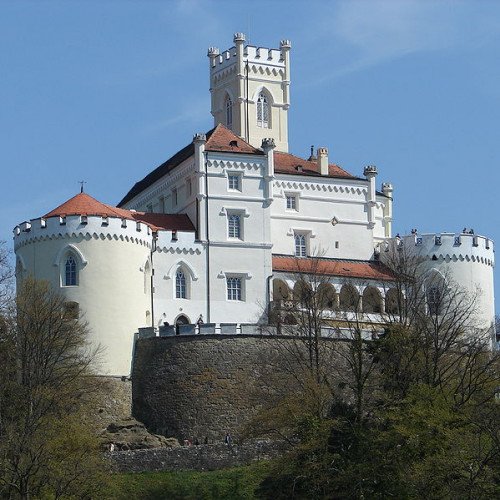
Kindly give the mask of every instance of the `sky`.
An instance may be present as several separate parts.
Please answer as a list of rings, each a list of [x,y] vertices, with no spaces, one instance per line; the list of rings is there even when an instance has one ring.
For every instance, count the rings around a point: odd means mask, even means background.
[[[291,39],[291,107],[289,113],[289,141],[291,153],[307,158],[311,145],[329,147],[329,159],[353,174],[361,176],[365,165],[376,165],[379,172],[377,183],[394,183],[394,233],[459,231],[465,226],[500,243],[497,200],[500,195],[500,1],[412,1],[238,0],[102,1],[0,0],[0,146],[2,181],[0,185],[0,240],[12,241],[12,228],[19,222],[41,216],[80,191],[79,181],[85,180],[85,191],[104,203],[117,204],[133,184],[192,140],[193,133],[209,131],[211,126],[207,48],[214,45],[222,51],[232,46],[234,32],[244,32],[252,45],[278,49],[280,39]],[[500,297],[500,278],[495,289]]]

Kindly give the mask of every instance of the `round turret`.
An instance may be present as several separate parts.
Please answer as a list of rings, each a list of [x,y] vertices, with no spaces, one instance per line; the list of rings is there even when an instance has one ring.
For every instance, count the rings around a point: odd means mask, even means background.
[[[18,281],[29,275],[48,282],[65,297],[69,310],[89,324],[91,345],[102,347],[98,358],[98,370],[99,374],[120,375],[129,375],[134,333],[138,327],[150,326],[151,297],[149,284],[150,254],[153,235],[151,225],[134,219],[131,212],[107,206],[82,193],[43,217],[23,223],[14,229],[14,242],[17,261],[16,276]]]
[[[386,241],[385,250],[389,250],[391,244],[401,246],[406,250],[423,259],[423,264],[429,272],[435,270],[451,283],[462,288],[476,298],[476,316],[478,328],[487,329],[493,329],[495,315],[493,274],[494,264],[494,246],[493,241],[486,237],[469,233],[454,233],[418,234],[415,229],[413,234],[395,238]],[[381,259],[384,259],[384,251],[381,251]]]

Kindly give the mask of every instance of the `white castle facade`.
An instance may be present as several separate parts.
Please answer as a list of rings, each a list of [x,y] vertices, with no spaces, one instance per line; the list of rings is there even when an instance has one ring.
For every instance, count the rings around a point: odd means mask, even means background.
[[[250,325],[263,322],[269,302],[288,298],[293,292],[297,261],[306,264],[320,254],[323,271],[331,277],[332,309],[346,308],[353,292],[359,296],[360,307],[365,314],[383,313],[391,292],[391,275],[377,257],[391,237],[393,187],[387,182],[377,191],[377,168],[366,166],[362,176],[354,176],[329,161],[327,148],[321,147],[306,160],[288,153],[288,111],[290,104],[290,41],[282,41],[278,50],[246,46],[244,34],[235,34],[235,46],[220,54],[216,48],[209,48],[211,107],[215,128],[205,134],[195,134],[193,141],[137,183],[116,207],[98,201],[82,192],[47,214],[18,225],[14,231],[18,280],[28,275],[47,280],[66,297],[68,308],[88,322],[93,341],[104,347],[102,374],[129,375],[135,331],[142,327],[166,330],[177,325],[186,333],[203,322],[203,331],[252,332]],[[469,234],[408,235],[399,240],[425,258],[429,268],[473,291],[479,286],[478,323],[488,329],[494,317],[493,270],[494,264],[493,243],[485,237]]]

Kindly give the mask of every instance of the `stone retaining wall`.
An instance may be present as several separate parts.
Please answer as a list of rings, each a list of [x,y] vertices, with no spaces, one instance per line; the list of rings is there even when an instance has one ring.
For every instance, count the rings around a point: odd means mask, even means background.
[[[226,432],[230,432],[237,438],[241,430],[258,411],[265,406],[275,406],[285,393],[289,393],[305,374],[300,374],[307,363],[307,350],[303,342],[294,337],[227,335],[205,335],[199,336],[156,337],[137,340],[132,374],[133,388],[133,416],[145,424],[151,432],[177,438],[181,443],[186,439],[203,443],[223,443]],[[332,345],[330,340],[324,339],[322,345]]]
[[[146,472],[176,470],[212,470],[243,465],[258,460],[267,460],[278,456],[282,453],[284,448],[283,444],[272,443],[268,441],[257,441],[240,446],[236,445],[230,446],[222,444],[203,445],[173,448],[164,448],[111,452],[106,454],[116,472],[131,472],[135,473]]]

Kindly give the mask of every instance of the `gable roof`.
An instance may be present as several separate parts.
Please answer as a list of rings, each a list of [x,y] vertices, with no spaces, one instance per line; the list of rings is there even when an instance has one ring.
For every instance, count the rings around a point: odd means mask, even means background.
[[[331,276],[388,281],[393,281],[394,277],[388,268],[381,263],[376,261],[361,261],[337,259],[319,258],[300,258],[292,256],[274,254],[272,257],[272,267],[273,271],[277,271],[293,273],[314,273]]]
[[[58,217],[77,215],[96,216],[116,218],[145,222],[153,231],[162,230],[195,231],[194,227],[189,217],[185,214],[163,214],[140,212],[132,211],[111,206],[100,202],[86,193],[79,193],[43,216],[43,218]]]
[[[207,132],[206,137],[207,141],[205,147],[205,151],[224,152],[242,154],[251,154],[264,155],[262,151],[252,146],[223,125],[219,123],[216,127]],[[184,161],[194,154],[194,144],[192,142],[186,146],[135,184],[118,204],[118,207],[122,206],[158,180],[167,174]]]

